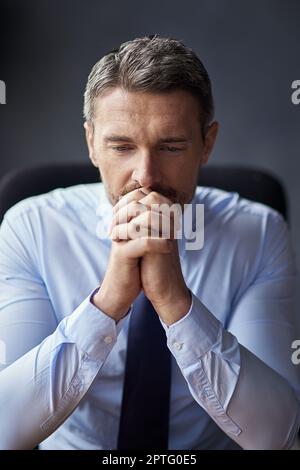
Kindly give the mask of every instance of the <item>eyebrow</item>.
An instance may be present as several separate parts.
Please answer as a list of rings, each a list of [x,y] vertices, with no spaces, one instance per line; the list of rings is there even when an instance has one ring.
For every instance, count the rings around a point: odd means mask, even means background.
[[[190,142],[190,139],[187,139],[184,135],[180,135],[178,136],[168,136],[159,140],[158,143],[186,143]],[[104,137],[104,143],[123,142],[134,142],[132,138],[122,135],[111,135]]]

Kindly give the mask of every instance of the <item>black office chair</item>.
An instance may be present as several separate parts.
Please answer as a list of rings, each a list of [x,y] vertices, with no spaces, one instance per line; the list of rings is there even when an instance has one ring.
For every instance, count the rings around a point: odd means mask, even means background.
[[[93,183],[99,181],[99,171],[88,161],[83,163],[72,162],[64,163],[51,163],[41,166],[36,166],[12,170],[0,180],[0,222],[8,209],[19,201],[28,197],[44,193],[59,187],[66,187],[78,184]],[[275,176],[259,169],[235,166],[223,166],[205,166],[201,169],[198,180],[198,185],[219,188],[228,191],[238,192],[242,197],[265,204],[277,210],[288,220],[288,211],[286,195],[283,186]]]

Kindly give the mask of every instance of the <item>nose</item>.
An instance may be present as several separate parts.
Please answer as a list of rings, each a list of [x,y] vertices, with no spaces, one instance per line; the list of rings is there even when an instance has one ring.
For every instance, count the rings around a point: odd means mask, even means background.
[[[132,179],[139,184],[144,187],[149,187],[160,182],[160,178],[159,169],[157,166],[157,162],[154,161],[154,156],[149,153],[139,154],[138,159],[132,174]]]

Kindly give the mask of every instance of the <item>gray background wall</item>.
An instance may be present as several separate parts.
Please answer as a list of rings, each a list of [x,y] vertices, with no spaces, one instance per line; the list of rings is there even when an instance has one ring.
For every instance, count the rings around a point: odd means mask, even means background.
[[[199,54],[211,74],[216,104],[216,116],[221,124],[218,142],[211,159],[213,163],[253,165],[271,170],[278,175],[287,188],[290,204],[293,241],[300,265],[300,221],[299,212],[300,194],[299,161],[300,139],[300,105],[296,106],[291,103],[291,82],[300,78],[300,2],[295,0],[188,0],[181,2],[173,0],[132,1],[60,0],[28,1],[0,0],[0,79],[7,83],[7,105],[0,105],[0,174],[18,166],[39,162],[87,159],[82,123],[82,96],[88,72],[93,64],[106,52],[126,40],[139,36],[156,33],[173,36],[182,40]]]

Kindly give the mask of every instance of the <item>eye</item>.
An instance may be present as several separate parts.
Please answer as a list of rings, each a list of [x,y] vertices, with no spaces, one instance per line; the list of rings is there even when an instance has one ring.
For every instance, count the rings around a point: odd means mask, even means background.
[[[176,147],[167,146],[165,147],[161,147],[162,150],[165,150],[169,152],[174,153],[179,152],[184,150],[184,149]]]
[[[118,152],[123,152],[131,150],[131,148],[126,146],[115,146],[111,148],[115,150]]]

